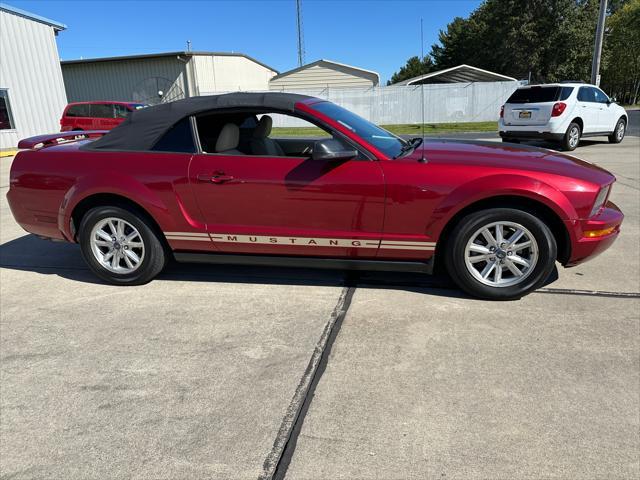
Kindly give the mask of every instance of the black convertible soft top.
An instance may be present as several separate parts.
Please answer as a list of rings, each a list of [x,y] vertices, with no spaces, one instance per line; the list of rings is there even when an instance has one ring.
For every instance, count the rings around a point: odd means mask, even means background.
[[[256,93],[237,92],[225,94],[187,98],[169,103],[148,107],[132,112],[125,121],[102,137],[80,148],[88,150],[128,150],[139,151],[150,150],[159,138],[170,128],[182,119],[188,116],[216,109],[251,108],[284,111],[293,111],[296,103],[313,98],[308,96],[296,94],[274,92]]]

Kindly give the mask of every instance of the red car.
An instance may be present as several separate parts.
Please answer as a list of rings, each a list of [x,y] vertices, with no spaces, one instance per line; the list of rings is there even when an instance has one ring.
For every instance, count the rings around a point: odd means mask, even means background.
[[[109,130],[119,125],[133,111],[146,107],[146,104],[127,102],[103,101],[96,101],[94,102],[80,102],[68,104],[63,113],[60,123],[62,132],[68,131],[91,130]]]
[[[573,266],[604,251],[616,238],[624,215],[608,198],[615,178],[609,172],[567,155],[539,148],[484,142],[404,140],[334,104],[317,98],[283,93],[236,93],[192,98],[134,111],[120,126],[107,133],[57,134],[20,141],[21,152],[13,160],[7,197],[16,221],[26,230],[39,236],[79,243],[86,262],[99,277],[113,284],[143,284],[159,274],[170,256],[180,261],[366,269],[429,271],[442,268],[469,294],[488,299],[515,299],[545,283],[556,263]],[[273,114],[303,118],[327,132],[327,139],[273,138],[270,134]]]

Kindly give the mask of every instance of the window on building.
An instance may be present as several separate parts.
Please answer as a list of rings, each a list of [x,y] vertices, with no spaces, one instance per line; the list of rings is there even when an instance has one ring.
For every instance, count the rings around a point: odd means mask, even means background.
[[[15,125],[13,119],[9,100],[8,95],[8,91],[5,89],[0,89],[0,130],[5,130],[14,129]]]

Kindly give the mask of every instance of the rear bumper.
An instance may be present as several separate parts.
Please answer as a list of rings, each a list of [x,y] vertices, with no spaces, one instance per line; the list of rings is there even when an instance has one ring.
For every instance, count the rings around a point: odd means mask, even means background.
[[[567,223],[567,227],[571,231],[573,239],[570,257],[565,266],[569,267],[577,265],[595,257],[607,249],[616,239],[620,232],[620,227],[624,217],[623,213],[620,210],[613,202],[607,202],[606,206],[602,210],[598,215],[589,219],[573,221]],[[586,232],[603,231],[608,229],[612,229],[611,233],[604,235],[591,238],[586,236]]]
[[[43,237],[60,240],[68,240],[63,234],[58,227],[57,212],[34,210],[25,207],[26,200],[16,188],[10,188],[6,196],[10,210],[16,222],[27,232]]]
[[[521,131],[500,131],[499,134],[503,139],[514,139],[521,140],[536,139],[540,139],[550,141],[561,141],[565,135],[561,133],[544,132],[540,132],[528,130],[523,130]]]

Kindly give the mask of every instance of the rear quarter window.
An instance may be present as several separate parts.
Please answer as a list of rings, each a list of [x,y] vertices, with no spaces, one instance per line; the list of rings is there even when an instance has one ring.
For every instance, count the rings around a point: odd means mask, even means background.
[[[557,101],[560,95],[561,91],[565,87],[559,87],[556,86],[552,87],[533,87],[517,89],[509,98],[506,103],[524,104],[529,103],[533,103],[552,102]]]
[[[188,117],[173,125],[156,143],[151,150],[156,151],[171,152],[182,153],[195,153],[196,150],[189,118]]]

